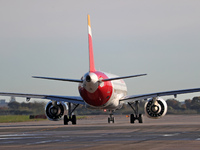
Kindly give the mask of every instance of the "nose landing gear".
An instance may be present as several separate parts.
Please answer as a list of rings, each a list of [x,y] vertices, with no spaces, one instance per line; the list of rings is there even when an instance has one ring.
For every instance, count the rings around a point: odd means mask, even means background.
[[[113,112],[115,111],[111,110],[108,118],[108,123],[112,123],[110,122],[114,123],[114,121]]]

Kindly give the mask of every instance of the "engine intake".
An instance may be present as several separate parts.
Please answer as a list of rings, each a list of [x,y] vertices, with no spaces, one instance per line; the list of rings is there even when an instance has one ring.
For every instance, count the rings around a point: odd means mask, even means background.
[[[167,103],[161,98],[152,98],[146,102],[144,107],[145,113],[147,116],[147,117],[151,118],[156,119],[163,117],[167,112]]]
[[[64,115],[66,110],[68,110],[65,108],[67,108],[65,103],[63,102],[58,102],[55,104],[54,105],[52,101],[51,101],[46,105],[45,110],[45,112],[48,119],[53,121],[57,121],[62,119],[63,115]]]

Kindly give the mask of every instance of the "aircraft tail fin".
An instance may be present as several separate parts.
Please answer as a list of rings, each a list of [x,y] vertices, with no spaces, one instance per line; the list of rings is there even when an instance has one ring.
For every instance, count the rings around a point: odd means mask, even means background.
[[[90,66],[89,71],[91,72],[95,72],[96,71],[94,61],[93,49],[92,40],[92,36],[91,25],[90,20],[90,16],[88,13],[88,37],[89,51],[89,68]]]

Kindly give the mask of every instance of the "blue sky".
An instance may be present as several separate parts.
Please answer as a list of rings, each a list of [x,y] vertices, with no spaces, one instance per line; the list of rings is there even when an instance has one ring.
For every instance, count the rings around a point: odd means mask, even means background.
[[[144,73],[148,76],[124,80],[128,87],[128,94],[137,94],[200,87],[200,73],[199,66],[200,46],[199,42],[200,38],[200,1],[194,0],[153,0],[149,1],[133,0],[83,0],[72,1],[66,0],[36,0],[32,1],[22,0],[0,0],[0,55],[0,91],[5,92],[14,92],[44,94],[73,95],[79,95],[77,88],[77,83],[62,82],[34,79],[30,77],[34,75],[79,79],[88,69],[87,14],[90,14],[93,37],[93,45],[96,69],[121,76]],[[200,93],[177,96],[181,100],[195,96],[200,96]]]

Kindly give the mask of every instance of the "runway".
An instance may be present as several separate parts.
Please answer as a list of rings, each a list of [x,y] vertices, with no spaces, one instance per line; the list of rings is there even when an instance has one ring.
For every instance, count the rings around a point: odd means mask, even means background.
[[[55,122],[49,121],[38,121],[18,123],[0,123],[0,150],[7,149],[30,149],[53,149],[51,150],[60,149],[71,149],[75,150],[82,149],[94,150],[111,149],[121,150],[130,149],[144,149],[157,150],[176,149],[189,150],[187,149],[196,150],[200,150],[200,115],[186,115],[188,116],[180,115],[168,115],[161,119],[155,120],[144,117],[144,123],[142,124],[137,123],[133,124],[129,124],[129,119],[124,115],[115,116],[116,124],[107,124],[107,116],[102,115],[100,116],[90,116],[86,119],[80,120],[77,121],[77,125],[72,125],[64,126],[62,121]]]

